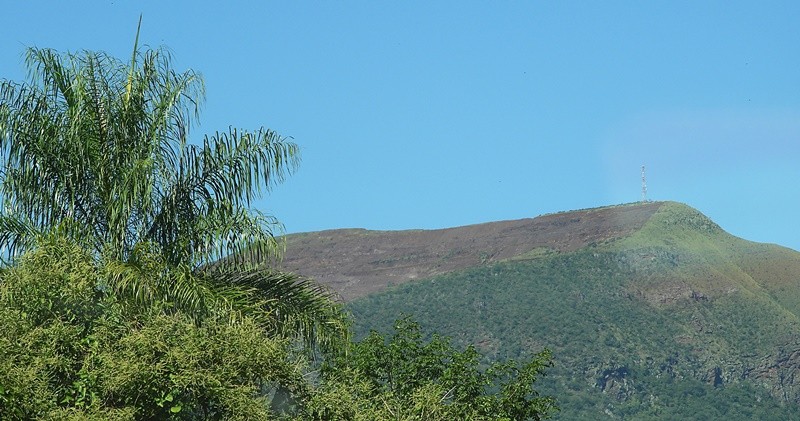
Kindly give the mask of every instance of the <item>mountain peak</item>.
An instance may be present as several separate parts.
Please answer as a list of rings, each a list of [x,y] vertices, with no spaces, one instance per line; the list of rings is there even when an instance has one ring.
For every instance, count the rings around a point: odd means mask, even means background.
[[[669,201],[671,202],[664,202],[656,216],[650,223],[660,224],[662,228],[673,229],[679,228],[683,229],[694,230],[711,234],[717,234],[724,231],[718,225],[705,215],[694,208],[682,203]]]

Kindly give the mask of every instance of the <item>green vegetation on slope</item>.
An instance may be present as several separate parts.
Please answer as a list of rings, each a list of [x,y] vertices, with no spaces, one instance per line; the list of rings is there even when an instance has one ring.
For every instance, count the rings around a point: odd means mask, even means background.
[[[751,243],[730,236],[697,211],[678,203],[666,203],[638,233],[610,244],[585,248],[574,253],[550,255],[480,267],[408,284],[350,303],[360,335],[368,329],[385,330],[399,314],[411,314],[425,327],[455,338],[460,346],[474,345],[492,358],[528,356],[546,347],[553,351],[556,366],[549,380],[552,388],[567,392],[558,394],[562,419],[594,419],[604,413],[643,419],[724,417],[728,419],[783,419],[800,414],[792,375],[800,328],[792,298],[780,297],[778,291],[793,283],[783,278],[760,277],[751,267],[751,254],[758,250],[766,260],[774,258],[767,246]],[[789,272],[799,267],[800,257],[777,254]]]
[[[746,289],[756,294],[767,294],[788,311],[800,316],[800,254],[784,247],[746,241],[729,234],[701,213],[683,204],[666,201],[642,229],[630,236],[610,245],[606,250],[619,253],[632,271],[653,278],[669,276],[684,281],[698,292],[713,297],[723,296],[737,289]]]

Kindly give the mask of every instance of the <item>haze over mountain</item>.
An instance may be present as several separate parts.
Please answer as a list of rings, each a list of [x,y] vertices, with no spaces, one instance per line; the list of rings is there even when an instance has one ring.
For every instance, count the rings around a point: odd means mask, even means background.
[[[490,359],[517,358],[548,347],[555,353],[555,365],[545,383],[548,391],[559,398],[562,408],[560,419],[596,419],[600,417],[642,419],[783,419],[800,416],[800,253],[784,247],[747,241],[728,234],[708,218],[687,205],[673,202],[647,202],[545,215],[531,219],[497,222],[441,230],[384,232],[348,229],[289,235],[284,266],[332,287],[349,303],[359,335],[370,329],[386,331],[401,314],[412,314],[425,328],[451,337],[462,346],[474,345]]]

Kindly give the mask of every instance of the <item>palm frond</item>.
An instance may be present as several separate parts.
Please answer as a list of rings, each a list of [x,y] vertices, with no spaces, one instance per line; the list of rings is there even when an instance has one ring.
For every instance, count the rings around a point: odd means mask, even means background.
[[[267,328],[281,335],[295,335],[307,343],[328,346],[346,334],[345,318],[327,290],[307,279],[262,268],[264,263],[276,262],[282,251],[275,234],[283,229],[276,219],[249,208],[252,202],[296,170],[300,160],[297,144],[271,130],[246,131],[233,128],[204,137],[198,145],[188,142],[206,93],[201,75],[191,71],[175,72],[167,49],[140,49],[137,37],[129,64],[99,52],[59,53],[52,50],[31,48],[26,54],[30,84],[0,81],[0,175],[3,189],[0,198],[0,247],[10,258],[34,246],[36,236],[55,232],[90,248],[96,258],[107,262],[109,288],[139,304],[169,303],[201,318],[219,311],[255,317]]]
[[[41,233],[36,226],[29,221],[3,213],[0,217],[0,248],[0,259],[6,262],[10,261],[22,254],[23,251],[31,248],[35,242],[35,240]]]
[[[348,320],[341,305],[337,303],[331,291],[310,279],[301,277],[291,273],[262,268],[236,272],[211,269],[203,274],[220,283],[244,288],[257,296],[264,307],[259,311],[267,311],[271,316],[272,324],[269,328],[274,329],[274,333],[282,336],[293,337],[303,342],[307,349],[336,349],[350,339]]]
[[[183,260],[189,257],[203,265],[228,255],[239,255],[246,249],[256,250],[260,258],[269,259],[278,257],[280,250],[272,232],[282,229],[275,219],[248,209],[251,201],[261,193],[262,188],[278,182],[297,167],[299,158],[297,146],[269,130],[262,129],[253,133],[231,129],[229,134],[218,134],[204,140],[203,146],[187,145],[177,164],[177,168],[170,173],[174,175],[159,201],[159,209],[147,236],[161,244],[168,244],[175,259]]]
[[[242,291],[236,297],[201,278],[194,275],[188,267],[176,267],[167,265],[155,244],[139,244],[129,259],[122,261],[112,258],[106,259],[103,267],[107,285],[117,296],[139,308],[160,308],[166,305],[172,307],[171,311],[179,311],[189,315],[198,321],[218,312],[230,312],[238,299],[246,294]]]

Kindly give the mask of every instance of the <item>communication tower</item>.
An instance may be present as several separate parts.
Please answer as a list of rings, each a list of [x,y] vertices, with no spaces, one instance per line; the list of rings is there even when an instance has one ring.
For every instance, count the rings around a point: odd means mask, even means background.
[[[647,190],[645,172],[645,167],[646,166],[642,165],[641,170],[641,180],[642,184],[641,199],[642,202],[647,202]]]

